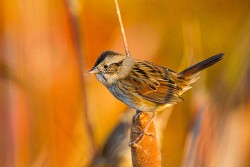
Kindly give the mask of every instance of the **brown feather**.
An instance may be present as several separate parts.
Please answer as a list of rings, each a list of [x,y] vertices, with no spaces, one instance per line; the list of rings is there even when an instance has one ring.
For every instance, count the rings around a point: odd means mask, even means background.
[[[127,77],[126,80],[128,82],[135,87],[135,92],[137,95],[142,97],[150,101],[162,104],[179,102],[183,100],[179,95],[179,90],[180,90],[177,84],[173,81],[169,82],[170,78],[172,78],[171,73],[167,72],[168,70],[164,68],[145,61],[139,61],[135,63],[135,65],[134,70],[132,70],[135,74]],[[145,69],[147,72],[147,74],[144,73]]]
[[[224,54],[225,53],[222,53],[218,54],[209,58],[194,65],[184,70],[178,74],[179,79],[180,78],[184,78],[189,77],[193,75],[210,66],[216,63],[221,60],[222,60],[222,58]]]

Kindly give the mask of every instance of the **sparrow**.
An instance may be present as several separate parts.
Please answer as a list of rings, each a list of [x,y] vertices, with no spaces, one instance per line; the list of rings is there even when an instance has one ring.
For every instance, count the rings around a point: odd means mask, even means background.
[[[224,53],[220,53],[196,64],[180,72],[176,72],[167,68],[163,67],[147,61],[138,60],[134,59],[130,56],[124,55],[120,53],[113,51],[108,50],[102,53],[98,58],[95,63],[93,67],[89,72],[91,74],[95,74],[97,78],[116,98],[124,103],[129,106],[139,111],[152,112],[156,112],[164,109],[167,107],[182,101],[184,99],[180,96],[192,87],[190,85],[199,79],[199,72],[204,69],[211,66],[221,60],[222,60]]]

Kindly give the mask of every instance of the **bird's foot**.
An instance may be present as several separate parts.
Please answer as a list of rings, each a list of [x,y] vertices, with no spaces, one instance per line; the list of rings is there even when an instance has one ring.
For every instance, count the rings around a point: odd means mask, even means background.
[[[144,127],[143,131],[132,131],[132,133],[136,133],[139,134],[135,140],[129,142],[129,146],[133,147],[137,147],[140,143],[142,140],[144,136],[145,135],[149,135],[147,136],[154,137],[155,139],[155,135],[153,133],[149,133],[147,132],[150,126],[153,121],[154,116],[154,112],[153,114],[145,128]],[[136,120],[139,114],[136,114],[135,118]]]

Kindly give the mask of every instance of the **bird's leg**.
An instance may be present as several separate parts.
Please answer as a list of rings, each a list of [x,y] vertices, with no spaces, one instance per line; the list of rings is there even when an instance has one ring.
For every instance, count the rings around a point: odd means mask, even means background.
[[[129,146],[135,146],[139,144],[143,138],[144,135],[149,135],[147,136],[155,137],[155,135],[151,133],[147,133],[148,130],[150,126],[153,121],[154,115],[155,115],[153,111],[152,116],[146,126],[142,131],[132,131],[132,133],[138,133],[139,135],[136,139],[130,142],[129,141]],[[142,113],[141,112],[137,112],[134,118],[135,120],[139,119],[136,117],[140,116],[138,115]]]

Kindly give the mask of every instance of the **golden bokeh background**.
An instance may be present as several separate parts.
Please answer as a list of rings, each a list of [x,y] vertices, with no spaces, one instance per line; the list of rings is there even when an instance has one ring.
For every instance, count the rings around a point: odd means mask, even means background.
[[[135,111],[127,111],[128,107],[113,97],[103,85],[99,83],[95,77],[87,73],[102,52],[109,49],[125,53],[118,20],[113,0],[67,0],[63,1],[55,0],[2,0],[0,5],[0,165],[4,167],[79,167],[103,165],[124,166],[131,166],[129,147],[127,145],[127,131],[122,139],[125,144],[121,149],[128,150],[121,159],[114,165],[108,157],[111,154],[102,150],[110,149],[115,156],[117,149],[112,150],[114,144],[104,146],[111,133],[121,120],[129,123]],[[131,56],[137,59],[146,60],[179,71],[193,64],[218,53],[225,52],[224,60],[200,73],[201,77],[191,90],[184,94],[184,101],[157,114],[155,121],[158,127],[158,136],[161,149],[163,166],[170,167],[198,167],[202,166],[213,167],[246,167],[250,166],[250,62],[250,1],[246,0],[232,1],[234,0],[188,1],[181,0],[177,1],[130,0],[124,1],[119,2]]]

